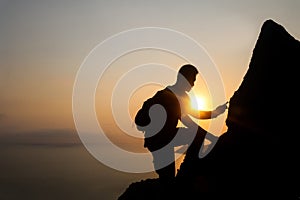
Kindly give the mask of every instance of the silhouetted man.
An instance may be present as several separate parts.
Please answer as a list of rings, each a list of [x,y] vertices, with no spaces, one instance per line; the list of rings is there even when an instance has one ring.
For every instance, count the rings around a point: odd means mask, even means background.
[[[174,147],[189,144],[186,156],[197,157],[201,146],[205,138],[206,134],[209,134],[191,119],[190,115],[198,119],[209,119],[214,118],[223,113],[224,113],[227,108],[226,104],[218,106],[214,111],[198,111],[191,108],[190,99],[187,93],[191,90],[194,85],[198,71],[196,67],[187,63],[181,67],[178,72],[176,83],[159,91],[151,98],[144,102],[143,106],[148,114],[148,110],[151,106],[149,113],[147,123],[141,121],[146,119],[140,117],[141,113],[140,111],[136,116],[135,121],[137,125],[142,124],[143,127],[137,126],[139,130],[142,130],[145,134],[144,146],[152,153],[154,168],[161,181],[166,182],[173,181],[176,172]],[[178,127],[179,119],[185,127]]]

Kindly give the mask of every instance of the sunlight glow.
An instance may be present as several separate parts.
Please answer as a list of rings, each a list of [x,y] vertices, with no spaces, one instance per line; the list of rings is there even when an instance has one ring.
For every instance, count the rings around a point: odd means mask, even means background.
[[[191,105],[192,109],[199,110],[203,110],[205,107],[205,99],[203,97],[199,96],[195,96],[194,98],[191,98]]]

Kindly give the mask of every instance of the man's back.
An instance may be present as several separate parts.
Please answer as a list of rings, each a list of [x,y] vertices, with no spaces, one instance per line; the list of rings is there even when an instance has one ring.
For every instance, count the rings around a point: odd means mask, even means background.
[[[165,109],[166,113],[166,118],[165,122],[163,126],[159,132],[155,134],[150,131],[152,130],[146,130],[145,133],[145,144],[144,146],[152,150],[156,150],[163,147],[164,146],[170,142],[174,137],[176,133],[176,128],[181,115],[180,106],[180,105],[176,96],[168,87],[167,87],[162,90],[158,91],[154,96],[147,100],[148,102],[153,101],[149,104],[155,105],[153,104],[158,104],[160,105]],[[160,113],[158,113],[152,116],[159,117]]]

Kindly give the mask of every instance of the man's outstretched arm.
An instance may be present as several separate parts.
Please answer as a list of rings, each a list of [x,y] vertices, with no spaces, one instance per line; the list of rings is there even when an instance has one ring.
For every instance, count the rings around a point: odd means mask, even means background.
[[[201,111],[193,109],[189,109],[189,112],[188,113],[195,118],[200,119],[210,119],[215,118],[226,111],[227,107],[227,103],[229,102],[226,102],[226,103],[219,106],[214,110],[212,111]]]

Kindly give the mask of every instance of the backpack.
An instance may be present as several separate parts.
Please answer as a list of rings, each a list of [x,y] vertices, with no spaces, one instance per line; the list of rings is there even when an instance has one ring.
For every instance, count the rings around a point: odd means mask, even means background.
[[[166,114],[168,113],[162,113],[160,108],[156,107],[153,107],[157,112],[153,122],[153,124],[151,124],[151,127],[147,125],[150,125],[151,119],[149,115],[149,111],[152,106],[159,105],[164,107],[164,109],[167,109],[167,107],[172,106],[172,110],[171,112],[175,114],[177,117],[177,113],[180,113],[180,108],[179,103],[177,100],[177,98],[172,91],[171,92],[168,88],[163,90],[158,91],[155,95],[145,101],[144,102],[142,106],[138,111],[135,117],[134,121],[136,126],[138,130],[144,132],[145,132],[147,128],[149,131],[149,127],[152,131],[155,131],[157,127],[162,127],[162,123],[164,123],[163,119],[166,119]]]
[[[151,120],[149,115],[149,111],[152,105],[156,104],[155,99],[154,97],[147,99],[143,104],[142,106],[138,111],[136,115],[134,120],[138,130],[141,131],[145,131],[146,126],[150,124]]]
[[[180,118],[180,105],[177,98],[173,92],[167,88],[157,92],[154,96],[150,98],[143,102],[142,107],[138,111],[135,116],[134,120],[137,130],[143,132],[145,137],[145,141],[144,146],[153,150],[158,149],[167,144],[172,140],[176,131],[174,133],[174,128],[176,128],[177,123]],[[163,108],[165,110],[160,110]],[[167,116],[170,115],[170,117]]]

